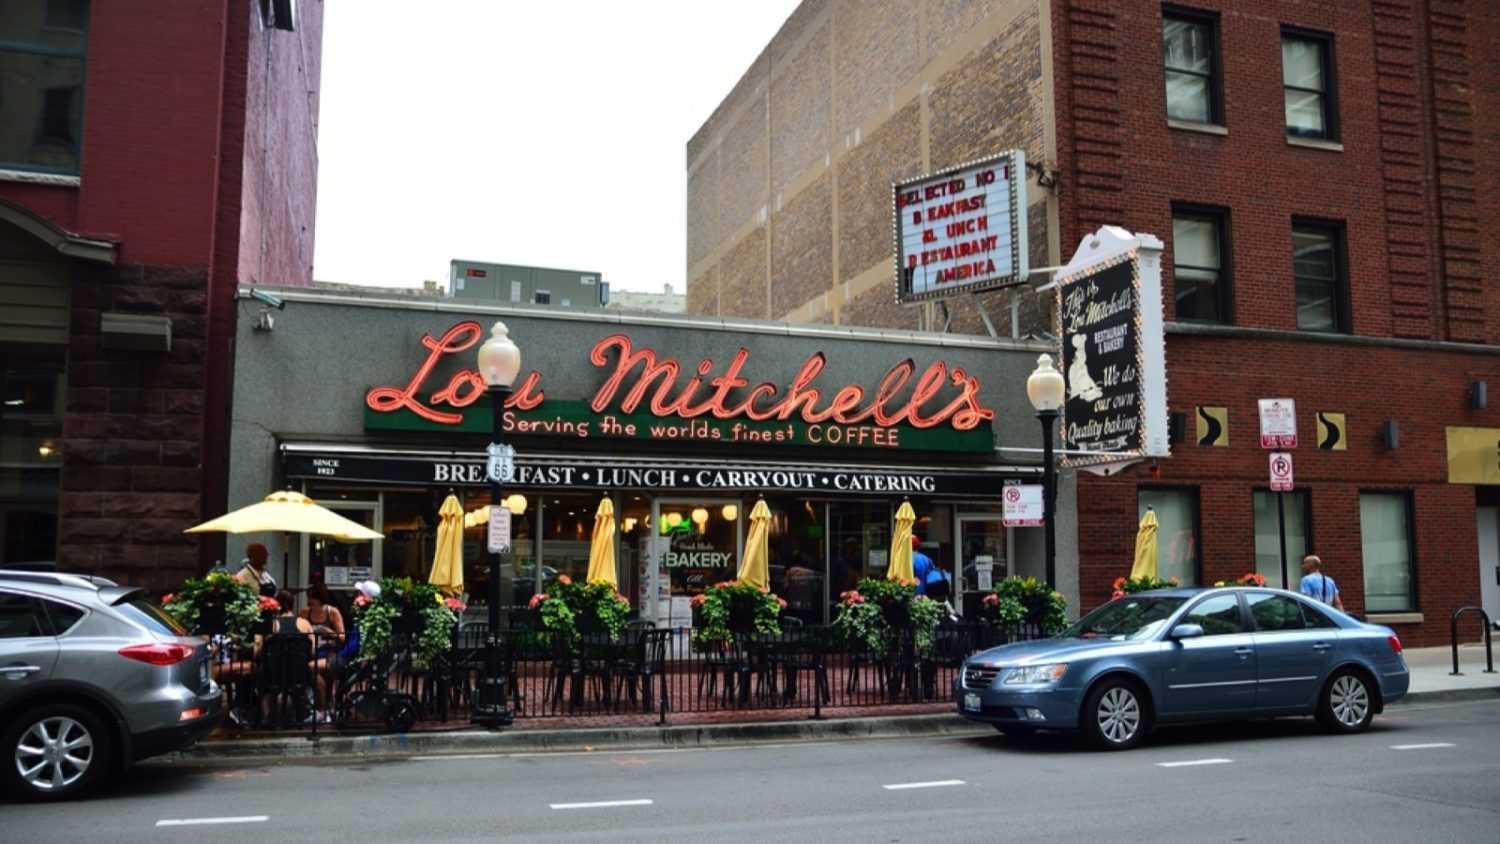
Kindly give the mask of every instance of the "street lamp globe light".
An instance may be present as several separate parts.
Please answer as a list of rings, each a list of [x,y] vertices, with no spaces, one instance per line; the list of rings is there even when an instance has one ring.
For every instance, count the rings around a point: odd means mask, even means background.
[[[1027,392],[1030,402],[1038,412],[1055,411],[1059,410],[1063,404],[1065,392],[1065,384],[1062,374],[1054,367],[1051,355],[1043,354],[1038,357],[1038,365],[1027,381]]]
[[[479,371],[486,384],[491,387],[511,387],[521,368],[521,356],[519,348],[508,336],[508,330],[504,322],[496,321],[492,326],[491,335],[481,346],[478,352]]]

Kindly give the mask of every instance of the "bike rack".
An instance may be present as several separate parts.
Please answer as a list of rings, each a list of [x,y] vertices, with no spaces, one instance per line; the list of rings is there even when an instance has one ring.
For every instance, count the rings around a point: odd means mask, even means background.
[[[1465,606],[1454,611],[1450,620],[1450,639],[1453,669],[1450,673],[1453,676],[1460,676],[1458,654],[1457,629],[1459,620],[1462,615],[1471,611],[1479,614],[1483,620],[1483,625],[1487,667],[1484,673],[1495,673],[1491,637],[1491,621],[1488,615],[1480,606]]]

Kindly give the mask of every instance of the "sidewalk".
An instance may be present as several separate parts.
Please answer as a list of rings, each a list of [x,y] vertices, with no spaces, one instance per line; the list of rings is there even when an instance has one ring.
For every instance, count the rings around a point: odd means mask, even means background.
[[[988,735],[991,729],[955,715],[951,703],[825,710],[826,720],[811,721],[812,710],[728,711],[672,714],[666,727],[656,725],[656,716],[622,715],[575,718],[522,719],[508,730],[492,732],[455,724],[453,729],[417,731],[405,734],[349,735],[320,735],[315,742],[305,734],[246,737],[211,737],[186,752],[162,757],[163,761],[245,761],[297,758],[386,757],[450,753],[510,753],[678,748],[750,743],[975,735]],[[1461,676],[1451,676],[1451,649],[1444,647],[1406,649],[1405,654],[1411,673],[1410,692],[1392,707],[1443,701],[1500,698],[1500,673],[1486,674],[1483,644],[1459,646]]]

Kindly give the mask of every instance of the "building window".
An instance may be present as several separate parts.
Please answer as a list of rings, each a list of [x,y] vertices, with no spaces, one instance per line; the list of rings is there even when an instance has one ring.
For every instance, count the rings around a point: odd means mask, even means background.
[[[1229,251],[1226,236],[1228,229],[1226,212],[1218,209],[1180,207],[1174,207],[1173,222],[1173,245],[1175,292],[1175,316],[1177,320],[1219,323],[1230,322],[1230,296]]]
[[[1334,106],[1334,83],[1331,36],[1284,29],[1282,36],[1283,80],[1286,130],[1289,137],[1328,140],[1335,140],[1337,136]]]
[[[1163,15],[1163,47],[1168,119],[1190,122],[1213,124],[1220,123],[1220,91],[1216,33],[1217,17],[1179,9],[1167,9]]]
[[[1256,562],[1255,571],[1265,577],[1268,585],[1295,591],[1300,583],[1301,561],[1307,554],[1310,546],[1310,498],[1305,491],[1278,493],[1262,490],[1253,492],[1254,534]],[[1286,582],[1282,577],[1281,526],[1278,514],[1278,495],[1283,496],[1281,503],[1285,526],[1287,573]]]
[[[534,293],[533,302],[538,305],[551,305],[551,300],[550,291],[539,290]]]
[[[1138,517],[1143,517],[1148,508],[1153,509],[1158,517],[1158,577],[1165,579],[1177,577],[1183,586],[1197,585],[1199,574],[1199,505],[1197,489],[1141,488],[1138,492]]]
[[[1410,496],[1405,493],[1365,493],[1360,495],[1360,517],[1366,612],[1406,612],[1416,610],[1414,561],[1412,551],[1412,509]]]
[[[0,168],[70,175],[78,175],[82,132],[88,10],[88,0],[9,0],[0,27],[0,128]]]
[[[1297,321],[1298,330],[1344,332],[1350,331],[1344,273],[1343,239],[1341,227],[1337,224],[1309,221],[1294,221],[1292,233]]]

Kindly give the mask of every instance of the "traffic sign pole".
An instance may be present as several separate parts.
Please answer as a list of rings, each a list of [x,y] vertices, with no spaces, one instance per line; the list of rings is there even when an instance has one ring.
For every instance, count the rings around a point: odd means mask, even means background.
[[[1286,530],[1284,512],[1284,492],[1276,492],[1277,503],[1279,536],[1280,546],[1280,557],[1282,577],[1282,588],[1289,589],[1289,572],[1287,550]]]

